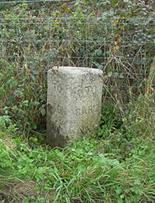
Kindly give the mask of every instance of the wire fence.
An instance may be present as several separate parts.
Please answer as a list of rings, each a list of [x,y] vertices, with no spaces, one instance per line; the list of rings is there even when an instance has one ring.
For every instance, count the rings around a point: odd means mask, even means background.
[[[113,101],[121,111],[130,100],[137,97],[140,93],[145,91],[149,85],[150,71],[155,53],[155,32],[154,28],[155,22],[155,15],[152,10],[145,15],[132,16],[128,17],[125,12],[129,12],[130,8],[123,12],[119,11],[117,16],[108,6],[102,13],[102,6],[97,6],[98,2],[104,3],[109,1],[96,1],[93,10],[91,5],[80,10],[77,4],[82,1],[53,1],[49,0],[45,1],[38,0],[34,1],[10,1],[2,0],[0,3],[0,115],[8,115],[18,124],[19,128],[29,131],[39,126],[45,126],[45,114],[46,110],[47,96],[47,70],[55,66],[78,66],[102,69],[104,73],[103,75],[104,83],[103,101]],[[140,12],[146,12],[136,7],[135,13]],[[95,1],[83,1],[92,4]],[[91,10],[88,16],[86,11]]]
[[[42,11],[42,15],[36,14],[36,8],[32,8],[32,13],[28,13],[25,8],[25,13],[18,11],[16,16],[11,13],[4,16],[0,14],[0,52],[1,58],[4,58],[11,62],[22,66],[26,64],[31,69],[38,65],[41,66],[46,66],[46,70],[55,65],[63,66],[64,65],[93,67],[103,69],[109,76],[113,71],[116,78],[117,74],[122,79],[124,74],[136,80],[140,77],[144,78],[149,73],[147,68],[152,60],[152,51],[154,51],[154,42],[155,32],[153,32],[155,21],[153,17],[147,18],[146,16],[137,18],[133,17],[129,19],[120,19],[116,16],[105,19],[101,15],[93,16],[76,16],[68,14],[59,16],[48,15],[50,14]],[[76,1],[55,0],[17,1],[1,1],[0,5],[9,5],[16,4],[21,5],[26,4],[31,5],[35,5],[39,3],[41,9],[43,5],[51,4],[53,5],[65,3],[74,4]]]
[[[32,4],[37,3],[44,3],[51,2],[49,3],[53,2],[55,3],[56,2],[68,2],[68,0],[32,0],[34,1],[30,0],[26,0],[20,1],[22,0],[8,1],[10,0],[6,1],[1,1],[0,3],[3,4],[9,4],[24,3],[34,3]]]

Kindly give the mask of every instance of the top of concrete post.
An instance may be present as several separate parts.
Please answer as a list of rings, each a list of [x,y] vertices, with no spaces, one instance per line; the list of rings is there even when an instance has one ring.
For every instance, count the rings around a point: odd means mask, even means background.
[[[103,71],[98,69],[85,67],[76,67],[64,66],[56,67],[56,66],[54,67],[48,71],[51,72],[59,70],[59,72],[64,73],[70,74],[74,74],[75,76],[75,74],[80,75],[88,72],[91,73],[99,75],[102,75],[103,73]]]

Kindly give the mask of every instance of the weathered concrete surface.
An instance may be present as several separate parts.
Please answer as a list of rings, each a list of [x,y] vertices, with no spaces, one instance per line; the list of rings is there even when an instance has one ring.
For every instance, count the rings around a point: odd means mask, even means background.
[[[65,67],[61,67],[57,68],[55,67],[48,71],[48,83],[47,106],[47,143],[53,146],[53,147],[57,146],[62,147],[67,143],[81,136],[94,131],[98,126],[100,119],[101,111],[102,89],[103,83],[102,78],[102,74],[103,74],[101,70],[86,68]]]

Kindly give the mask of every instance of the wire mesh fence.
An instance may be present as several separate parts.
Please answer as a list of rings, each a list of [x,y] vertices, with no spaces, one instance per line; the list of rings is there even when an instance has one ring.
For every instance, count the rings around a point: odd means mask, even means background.
[[[0,93],[3,97],[2,106],[6,103],[7,97],[12,98],[11,101],[17,102],[22,100],[30,100],[37,101],[39,106],[46,103],[46,71],[54,66],[79,66],[102,69],[104,72],[104,87],[105,91],[104,98],[111,98],[117,103],[123,103],[129,100],[130,96],[136,95],[146,90],[146,82],[149,76],[151,66],[155,53],[155,31],[154,27],[155,23],[154,12],[150,9],[146,15],[132,15],[129,8],[125,11],[119,10],[120,15],[115,15],[116,12],[107,7],[94,5],[93,9],[89,12],[90,7],[86,6],[82,9],[76,1],[50,1],[32,0],[30,1],[0,1],[0,54],[1,66],[3,77],[1,80],[1,88]],[[136,12],[146,12],[136,7]],[[129,13],[129,18],[125,12]]]
[[[119,81],[119,89],[123,87],[133,87],[140,88],[143,84],[149,73],[149,68],[153,60],[155,43],[154,39],[155,35],[154,29],[155,25],[154,15],[146,16],[135,16],[128,18],[113,16],[109,14],[104,15],[100,13],[100,8],[96,10],[96,15],[84,15],[80,10],[78,11],[70,12],[70,10],[75,3],[74,1],[38,1],[2,1],[0,6],[13,6],[17,9],[15,15],[13,10],[9,14],[3,13],[0,17],[0,54],[1,58],[6,60],[10,63],[16,65],[18,72],[28,70],[34,74],[37,72],[45,71],[54,66],[79,66],[102,69],[107,77],[110,84],[115,83],[116,79]],[[62,8],[67,10],[62,14],[57,10],[57,6],[61,10]]]

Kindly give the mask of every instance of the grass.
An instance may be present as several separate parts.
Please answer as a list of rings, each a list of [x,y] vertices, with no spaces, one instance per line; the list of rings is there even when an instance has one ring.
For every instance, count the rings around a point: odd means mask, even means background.
[[[11,136],[15,134],[16,125],[9,124],[13,127],[8,127],[8,119],[1,118],[1,124],[0,143],[0,202],[45,203],[106,203],[144,203],[155,202],[155,150],[154,127],[154,113],[150,114],[153,108],[144,108],[145,103],[147,107],[153,106],[154,100],[150,99],[142,98],[131,107],[131,110],[124,120],[116,119],[117,113],[112,107],[106,107],[102,114],[107,116],[103,117],[100,128],[97,135],[87,138],[78,140],[62,149],[54,149],[38,144],[37,138],[31,137],[28,142],[19,136]],[[145,124],[150,126],[144,128]]]
[[[8,172],[7,176],[4,172],[2,179],[1,190],[0,194],[7,194],[5,190],[9,190],[9,197],[5,197],[11,202],[17,202],[17,200],[23,202],[33,202],[40,203],[44,202],[69,203],[73,202],[94,203],[100,202],[129,203],[134,203],[141,202],[145,200],[155,200],[155,145],[154,141],[147,139],[139,139],[132,140],[132,148],[131,148],[127,158],[117,159],[115,156],[116,148],[107,152],[107,144],[111,148],[112,143],[107,141],[94,138],[80,140],[67,147],[63,150],[57,149],[51,149],[37,146],[32,149],[28,144],[16,138],[16,139],[12,141],[16,147],[10,149],[3,143],[3,139],[0,140],[1,146],[1,168]],[[14,191],[10,186],[14,185]],[[21,192],[23,186],[25,192]]]

